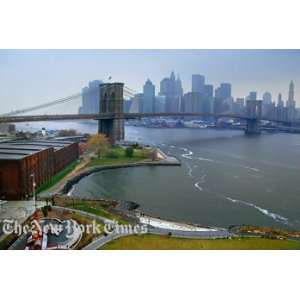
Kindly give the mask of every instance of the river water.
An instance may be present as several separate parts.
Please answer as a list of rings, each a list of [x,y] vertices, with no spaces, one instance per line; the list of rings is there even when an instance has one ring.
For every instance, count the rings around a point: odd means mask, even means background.
[[[109,170],[93,174],[81,180],[78,184],[74,186],[73,195],[84,197],[105,197],[118,200],[127,200],[137,202],[145,213],[176,221],[183,221],[196,223],[204,225],[225,227],[235,224],[248,224],[296,229],[300,229],[300,135],[279,133],[273,134],[264,134],[254,137],[246,137],[242,131],[206,129],[154,129],[138,127],[126,127],[126,138],[158,146],[164,151],[179,158],[182,162],[182,167],[143,167]],[[96,126],[86,125],[84,130],[91,132],[96,131]]]

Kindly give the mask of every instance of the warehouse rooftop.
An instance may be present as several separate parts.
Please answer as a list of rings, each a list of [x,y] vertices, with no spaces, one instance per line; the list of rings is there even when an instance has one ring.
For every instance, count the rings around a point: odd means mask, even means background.
[[[27,156],[37,153],[48,148],[54,148],[54,152],[61,149],[74,143],[74,142],[63,141],[47,140],[16,140],[18,141],[13,141],[0,143],[0,160],[15,160],[22,159]]]

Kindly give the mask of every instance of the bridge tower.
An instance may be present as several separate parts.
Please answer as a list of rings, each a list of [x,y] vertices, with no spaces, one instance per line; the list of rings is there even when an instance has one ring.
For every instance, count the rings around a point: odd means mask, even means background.
[[[123,114],[123,101],[124,103],[123,95],[123,91],[124,83],[105,83],[100,85],[100,113],[107,113],[112,115],[106,119],[100,119],[98,125],[98,133],[104,134],[109,138],[112,143],[119,141],[124,140],[124,119],[120,118]]]
[[[260,121],[262,114],[262,101],[260,100],[248,100],[246,104],[246,112],[247,120],[245,134],[250,135],[260,134],[261,132],[260,125]]]

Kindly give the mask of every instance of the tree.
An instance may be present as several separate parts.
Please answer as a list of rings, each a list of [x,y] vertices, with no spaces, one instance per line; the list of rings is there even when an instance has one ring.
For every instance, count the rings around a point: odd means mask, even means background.
[[[128,147],[125,149],[125,153],[126,157],[132,158],[134,153],[134,149],[132,147]]]
[[[91,135],[91,136],[88,141],[88,149],[91,151],[95,152],[98,156],[99,158],[103,157],[105,153],[106,153],[110,146],[110,144],[108,138],[103,134],[94,134],[96,135]]]

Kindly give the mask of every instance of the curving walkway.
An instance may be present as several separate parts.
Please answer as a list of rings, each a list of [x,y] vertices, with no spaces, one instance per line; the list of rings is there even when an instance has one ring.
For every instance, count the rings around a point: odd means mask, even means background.
[[[106,244],[110,242],[119,238],[131,235],[133,234],[123,234],[113,233],[106,236],[101,236],[100,238],[96,239],[82,249],[83,250],[97,250]]]
[[[184,238],[199,239],[219,239],[233,237],[238,236],[231,233],[226,229],[216,229],[212,230],[208,228],[205,230],[180,230],[165,228],[160,228],[149,225],[147,225],[148,228],[147,233],[161,235],[170,235],[174,237]],[[82,249],[84,250],[96,250],[100,248],[106,244],[116,239],[135,234],[136,233],[113,233],[101,236],[93,241],[89,244]],[[107,218],[90,213],[75,209],[62,207],[58,206],[52,206],[56,209],[61,210],[65,210],[77,213],[81,215],[101,222],[105,224],[114,224],[114,221]]]
[[[114,224],[115,222],[109,219],[102,216],[97,215],[80,210],[65,207],[57,206],[51,206],[54,208],[58,210],[64,211],[63,210],[76,213],[85,217],[88,217],[94,219],[95,221],[99,221],[105,224]]]

